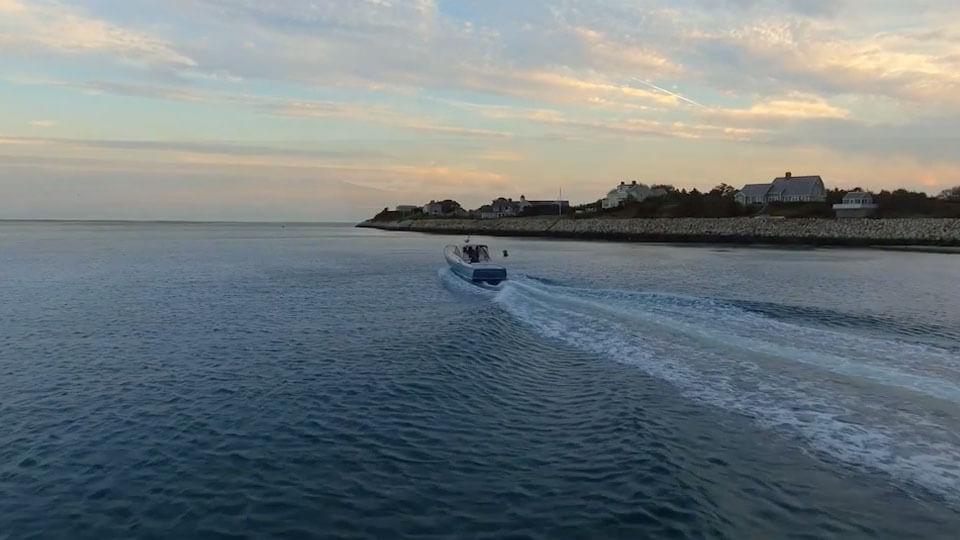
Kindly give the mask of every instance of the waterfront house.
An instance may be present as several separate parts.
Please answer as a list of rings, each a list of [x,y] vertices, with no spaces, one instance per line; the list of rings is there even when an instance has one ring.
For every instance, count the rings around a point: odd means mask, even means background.
[[[659,188],[652,188],[644,184],[634,181],[629,184],[622,182],[617,187],[610,191],[602,201],[602,209],[611,209],[616,208],[631,200],[640,202],[647,199],[666,195],[666,190]]]
[[[526,216],[553,215],[559,215],[568,213],[570,209],[570,203],[566,200],[528,200],[521,194],[521,201],[522,207],[519,214]]]
[[[842,203],[832,205],[837,218],[862,218],[867,217],[875,213],[879,206],[871,193],[859,190],[846,193],[843,198]]]
[[[432,216],[446,217],[459,216],[464,216],[466,213],[458,202],[449,199],[441,201],[431,201],[423,207],[423,213]]]
[[[544,215],[556,215],[567,212],[570,208],[569,201],[561,200],[527,200],[523,194],[518,201],[503,197],[493,200],[491,204],[482,206],[479,211],[481,219],[494,219],[506,217]]]
[[[520,215],[526,204],[521,196],[521,201],[515,202],[510,198],[500,197],[491,201],[491,204],[483,205],[476,211],[481,219],[495,219],[505,217],[514,217]]]
[[[579,217],[583,217],[595,214],[601,210],[602,204],[602,199],[595,202],[582,204],[574,207],[574,214]]]
[[[745,205],[764,204],[766,201],[766,196],[773,184],[767,183],[765,184],[746,184],[735,196],[735,200],[739,203]]]
[[[810,176],[794,177],[788,171],[785,176],[775,179],[767,196],[767,202],[826,202],[826,189],[820,176]]]
[[[522,199],[518,202],[514,202],[511,198],[505,198],[501,197],[491,202],[491,207],[492,205],[493,212],[497,214],[497,217],[511,217],[519,215],[527,204]]]
[[[408,215],[417,212],[421,211],[421,207],[414,205],[397,205],[396,208],[396,212],[402,215]]]
[[[748,184],[735,195],[735,199],[743,205],[762,204],[773,202],[826,202],[826,190],[822,178],[818,176],[806,176],[794,177],[791,172],[787,172],[785,176],[777,178],[769,184]]]
[[[429,203],[423,206],[423,212],[430,216],[439,216],[443,214],[442,204],[439,202],[431,200]]]

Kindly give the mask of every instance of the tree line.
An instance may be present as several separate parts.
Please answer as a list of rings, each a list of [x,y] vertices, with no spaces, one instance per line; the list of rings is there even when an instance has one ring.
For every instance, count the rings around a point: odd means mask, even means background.
[[[619,208],[603,210],[601,201],[578,207],[580,216],[597,215],[607,217],[645,218],[670,217],[696,217],[713,218],[750,216],[760,214],[788,217],[834,217],[833,205],[841,203],[847,193],[862,188],[842,189],[835,188],[827,191],[825,202],[774,202],[757,206],[745,206],[736,201],[735,196],[738,190],[729,184],[722,183],[708,191],[678,189],[673,186],[662,184],[650,187],[666,190],[666,195],[639,201],[628,201]],[[879,207],[875,217],[941,217],[960,218],[960,185],[943,191],[938,197],[932,197],[924,193],[904,189],[884,190],[874,194],[874,198]]]
[[[629,218],[694,217],[715,218],[753,216],[761,213],[773,216],[794,217],[834,217],[832,206],[841,202],[847,193],[862,188],[842,189],[835,188],[827,191],[825,202],[768,203],[762,206],[743,206],[734,199],[738,189],[726,183],[721,183],[708,191],[678,189],[671,185],[662,184],[650,186],[665,190],[666,195],[639,201],[628,201],[619,208],[603,210],[601,200],[576,207],[572,210],[580,217],[618,217]],[[924,217],[960,218],[960,185],[943,191],[933,198],[925,193],[903,189],[883,190],[873,195],[879,207],[874,217],[889,218]],[[413,215],[397,213],[386,208],[373,219],[379,221],[393,221],[407,218],[427,217],[418,213]]]

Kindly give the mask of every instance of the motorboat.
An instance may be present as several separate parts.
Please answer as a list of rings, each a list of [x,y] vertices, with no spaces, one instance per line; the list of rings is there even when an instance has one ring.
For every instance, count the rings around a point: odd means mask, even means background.
[[[475,283],[485,283],[491,285],[497,285],[507,279],[507,270],[502,266],[492,263],[488,246],[479,244],[471,244],[467,241],[462,245],[446,245],[444,252],[445,257],[452,271],[463,279]]]

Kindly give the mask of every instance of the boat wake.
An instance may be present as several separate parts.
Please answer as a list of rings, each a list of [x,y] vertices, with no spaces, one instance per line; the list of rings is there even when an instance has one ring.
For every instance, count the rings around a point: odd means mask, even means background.
[[[857,334],[855,327],[823,328],[810,321],[777,318],[721,300],[656,293],[576,288],[520,276],[494,292],[484,291],[511,316],[544,336],[603,357],[634,365],[650,375],[671,383],[690,399],[748,416],[763,427],[802,440],[804,448],[868,471],[883,471],[901,483],[922,487],[957,504],[960,500],[960,360],[954,351],[895,337],[880,337]]]

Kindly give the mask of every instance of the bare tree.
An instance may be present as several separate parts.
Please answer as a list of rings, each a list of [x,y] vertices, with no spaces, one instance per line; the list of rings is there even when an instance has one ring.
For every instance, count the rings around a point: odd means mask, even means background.
[[[956,186],[944,190],[939,194],[939,198],[946,200],[953,201],[960,201],[960,186]]]
[[[709,194],[724,197],[731,197],[735,195],[738,190],[734,187],[725,183],[721,183],[712,190]]]

